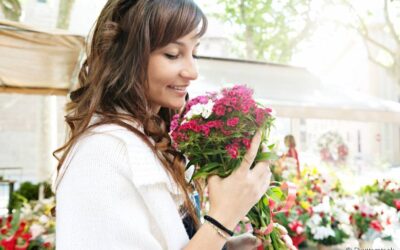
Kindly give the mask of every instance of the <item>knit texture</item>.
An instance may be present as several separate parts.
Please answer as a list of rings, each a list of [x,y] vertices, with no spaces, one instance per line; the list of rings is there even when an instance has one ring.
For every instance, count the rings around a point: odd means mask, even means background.
[[[189,241],[178,209],[182,202],[182,197],[177,186],[148,146],[137,136],[128,130],[117,125],[108,124],[99,126],[80,138],[69,154],[63,166],[55,183],[57,204],[56,209],[56,250],[82,250],[94,249],[98,250],[151,249],[182,249]]]

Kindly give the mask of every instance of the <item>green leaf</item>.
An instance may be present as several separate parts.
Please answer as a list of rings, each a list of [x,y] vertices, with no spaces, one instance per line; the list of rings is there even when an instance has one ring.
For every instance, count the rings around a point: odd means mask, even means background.
[[[284,198],[285,197],[283,192],[282,191],[279,187],[270,187],[267,191],[268,196],[275,201],[282,201]]]
[[[274,161],[279,159],[278,155],[276,153],[272,152],[260,152],[262,153],[258,153],[255,160],[256,162],[263,161]]]

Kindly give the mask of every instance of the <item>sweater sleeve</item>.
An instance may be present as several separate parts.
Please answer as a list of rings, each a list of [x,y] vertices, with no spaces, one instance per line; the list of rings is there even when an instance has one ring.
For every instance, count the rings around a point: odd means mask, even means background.
[[[100,250],[119,249],[123,250],[134,249],[163,249],[163,239],[160,235],[160,230],[156,225],[153,218],[149,212],[136,188],[132,183],[130,177],[131,173],[128,165],[125,145],[117,139],[107,135],[92,135],[79,141],[74,155],[70,162],[61,182],[58,186],[56,194],[57,199],[56,232],[56,248],[62,250],[83,250],[92,249]]]
[[[93,134],[81,139],[75,148],[74,154],[68,161],[68,168],[58,186],[56,194],[57,200],[57,225],[56,243],[57,249],[94,249],[98,250],[113,249],[180,249],[187,243],[188,239],[176,206],[175,187],[170,180],[160,165],[146,144],[142,145],[138,140],[118,132]]]

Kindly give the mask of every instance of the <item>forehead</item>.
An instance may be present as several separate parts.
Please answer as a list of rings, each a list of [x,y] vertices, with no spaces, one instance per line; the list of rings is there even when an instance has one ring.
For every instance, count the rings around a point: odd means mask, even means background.
[[[175,44],[181,46],[193,45],[198,46],[200,38],[198,35],[198,29],[194,30],[188,34],[179,38],[175,41],[171,42],[171,44]]]

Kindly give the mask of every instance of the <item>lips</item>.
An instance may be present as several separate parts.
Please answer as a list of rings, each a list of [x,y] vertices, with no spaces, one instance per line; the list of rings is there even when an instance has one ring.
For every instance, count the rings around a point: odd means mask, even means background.
[[[188,86],[187,85],[183,86],[171,85],[167,87],[169,87],[169,88],[179,91],[186,91],[186,90]]]

